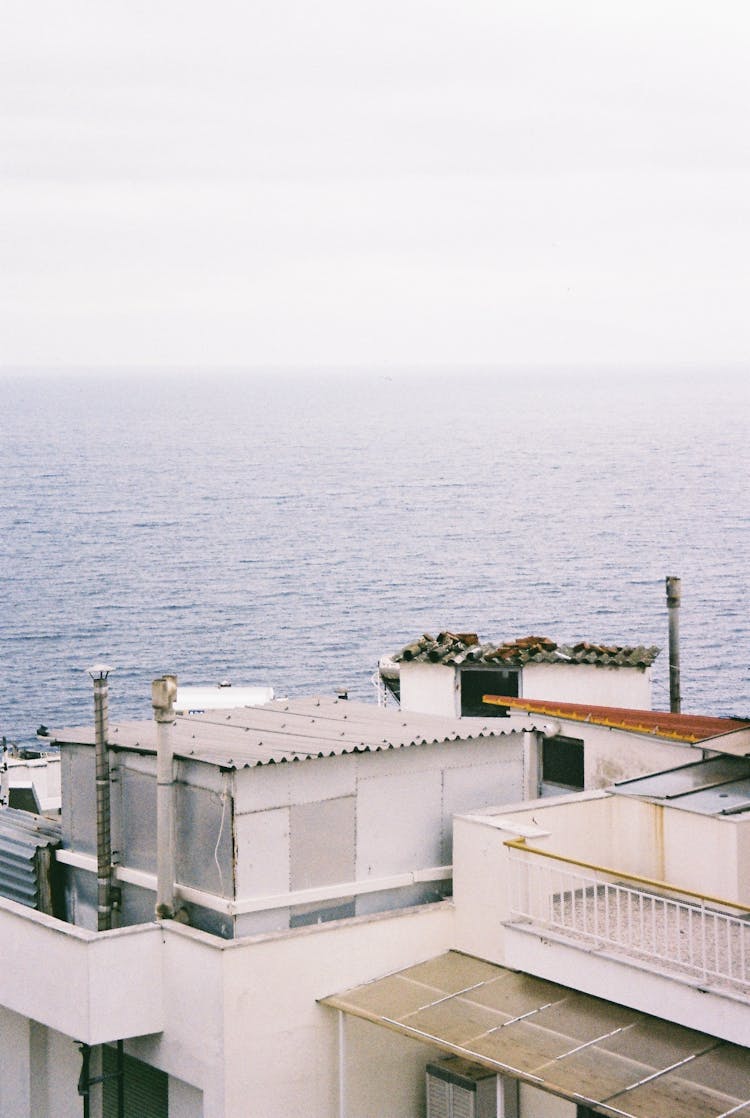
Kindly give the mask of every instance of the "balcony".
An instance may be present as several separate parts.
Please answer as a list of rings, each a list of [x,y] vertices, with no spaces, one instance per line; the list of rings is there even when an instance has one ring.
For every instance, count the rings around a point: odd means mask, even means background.
[[[575,944],[626,957],[655,972],[696,980],[700,985],[743,997],[750,995],[750,908],[674,887],[669,884],[569,858],[553,852],[531,848],[522,840],[507,840],[510,894],[509,901],[510,924],[524,923]]]

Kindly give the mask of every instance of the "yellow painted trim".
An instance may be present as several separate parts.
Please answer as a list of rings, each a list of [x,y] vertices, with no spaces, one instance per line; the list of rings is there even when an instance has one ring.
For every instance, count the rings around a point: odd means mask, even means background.
[[[651,887],[665,890],[713,904],[733,908],[746,913],[750,913],[750,906],[686,889],[659,880],[632,874],[618,869],[578,860],[549,851],[529,847],[524,838],[504,840],[504,845],[510,848],[593,871]]]

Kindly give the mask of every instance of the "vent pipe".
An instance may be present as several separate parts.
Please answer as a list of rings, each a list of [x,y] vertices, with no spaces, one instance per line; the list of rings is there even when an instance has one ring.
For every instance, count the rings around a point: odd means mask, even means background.
[[[108,677],[111,667],[98,663],[87,670],[94,688],[95,736],[96,810],[97,852],[97,931],[103,931],[112,928],[112,897],[111,890],[112,870],[110,804],[110,779],[108,749]]]
[[[171,919],[174,915],[175,857],[173,748],[171,729],[175,719],[174,706],[177,690],[177,676],[166,675],[152,682],[152,702],[157,733],[157,882],[156,919]]]
[[[673,576],[666,576],[666,592],[669,620],[669,677],[670,711],[674,713],[681,713],[680,674],[679,637],[679,612],[681,597],[681,581],[679,577]]]

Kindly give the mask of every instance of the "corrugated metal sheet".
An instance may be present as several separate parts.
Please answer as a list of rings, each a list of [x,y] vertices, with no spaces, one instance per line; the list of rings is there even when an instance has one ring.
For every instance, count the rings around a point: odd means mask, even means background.
[[[615,793],[649,799],[653,802],[668,803],[671,808],[679,808],[714,815],[732,815],[750,813],[750,759],[724,755],[668,770],[619,782],[614,785]]]
[[[344,993],[322,999],[322,1003],[471,1061],[617,1118],[723,1118],[750,1112],[750,1064],[746,1049],[719,1039],[559,985],[454,952],[449,953]]]
[[[483,700],[491,705],[497,705],[530,714],[540,714],[575,721],[652,734],[656,736],[689,743],[704,742],[717,737],[717,742],[710,747],[720,752],[737,753],[732,747],[732,736],[726,738],[726,749],[722,748],[721,737],[750,728],[750,724],[735,719],[647,710],[646,711],[595,705],[486,695]],[[743,746],[743,753],[748,751]]]
[[[11,808],[5,808],[0,811],[0,896],[36,909],[46,910],[48,906],[44,903],[45,885],[39,878],[39,850],[58,847],[61,842],[61,825],[27,812]]]
[[[361,752],[370,752],[443,742],[503,736],[518,730],[520,726],[492,718],[451,718],[385,709],[371,704],[320,697],[277,701],[258,707],[178,716],[173,726],[173,743],[176,756],[208,761],[225,767],[236,768]],[[110,726],[109,740],[112,747],[156,752],[155,724],[151,721],[118,723]],[[92,727],[55,731],[54,740],[58,743],[94,744]]]
[[[475,634],[457,634],[442,631],[435,639],[428,633],[407,645],[391,658],[394,662],[418,661],[456,665],[476,663],[522,667],[529,663],[553,663],[645,668],[652,664],[660,652],[658,647],[607,645],[580,642],[574,645],[558,645],[547,637],[530,636],[503,643],[481,643]]]

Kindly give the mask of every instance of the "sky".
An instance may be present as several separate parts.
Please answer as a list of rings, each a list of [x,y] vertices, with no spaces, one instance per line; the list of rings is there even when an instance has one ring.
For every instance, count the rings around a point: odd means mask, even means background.
[[[748,273],[750,266],[750,7],[745,0],[451,0],[253,0],[249,3],[152,0],[5,0],[0,50],[0,367],[207,365],[264,366],[597,365],[743,365],[749,352]]]

